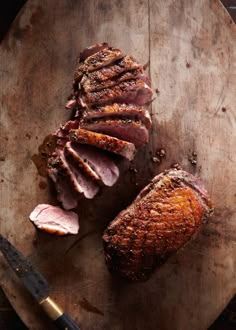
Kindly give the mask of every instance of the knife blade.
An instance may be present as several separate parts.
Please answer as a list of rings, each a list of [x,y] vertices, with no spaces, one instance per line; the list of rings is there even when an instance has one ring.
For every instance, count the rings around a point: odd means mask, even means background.
[[[52,320],[58,329],[71,330],[76,330],[80,329],[78,325],[65,313],[61,309],[53,300],[49,295],[50,291],[49,285],[46,279],[36,270],[34,268],[30,260],[27,258],[19,251],[5,238],[0,234],[0,250],[12,269],[20,279],[31,294],[36,300]]]

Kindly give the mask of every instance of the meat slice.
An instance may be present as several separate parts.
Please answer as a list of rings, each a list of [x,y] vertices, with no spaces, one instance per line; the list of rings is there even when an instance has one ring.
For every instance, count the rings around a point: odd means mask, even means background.
[[[123,82],[110,88],[107,88],[99,91],[87,93],[82,97],[82,103],[89,107],[96,105],[101,105],[115,103],[115,102],[122,103],[131,103],[139,105],[143,105],[147,104],[151,102],[152,95],[152,91],[150,87],[143,81],[139,79],[135,80],[130,80]]]
[[[60,236],[70,234],[78,234],[79,228],[78,215],[71,211],[66,211],[57,206],[53,206],[48,204],[39,204],[31,213],[29,217],[32,222],[41,230],[45,231],[49,233],[58,235]]]
[[[145,72],[141,69],[136,69],[134,70],[125,72],[117,76],[107,80],[102,81],[98,81],[89,79],[84,75],[81,81],[81,86],[83,90],[83,91],[87,93],[101,90],[105,88],[109,88],[114,86],[124,81],[125,81],[133,79],[140,79],[150,85],[150,81],[148,77]]]
[[[76,179],[82,190],[82,192],[87,199],[93,199],[98,192],[99,191],[99,187],[93,180],[82,173],[81,172],[80,168],[78,168],[73,164],[70,163],[69,165],[70,169],[73,173],[74,174]]]
[[[71,120],[65,123],[65,124],[60,126],[60,128],[53,134],[58,138],[66,138],[68,134],[68,132],[72,129],[76,129],[78,128],[80,123],[79,120]]]
[[[110,135],[129,142],[132,142],[136,147],[145,145],[149,139],[149,133],[147,129],[140,121],[136,121],[129,119],[105,119],[100,119],[87,122],[85,121],[81,122],[81,128]]]
[[[79,127],[80,123],[80,121],[78,120],[72,120],[65,123],[65,124],[60,126],[60,127],[54,134],[54,135],[57,139],[57,144],[60,148],[65,146],[65,145],[68,141],[69,140],[68,135],[70,130],[72,129],[76,129]]]
[[[115,117],[120,119],[121,118],[126,118],[130,119],[139,120],[149,129],[151,126],[151,118],[149,112],[144,106],[140,106],[133,104],[127,104],[123,103],[119,104],[118,103],[114,103],[109,105],[93,107],[84,113],[84,119],[87,120],[102,118],[107,118],[107,117],[111,118]]]
[[[133,57],[128,55],[126,55],[121,59],[115,62],[114,64],[107,66],[104,67],[99,70],[89,73],[84,77],[86,82],[88,80],[95,83],[95,81],[100,82],[102,82],[106,80],[111,79],[125,72],[132,70],[143,69],[142,65]]]
[[[99,190],[99,186],[94,183],[91,179],[86,178],[86,176],[81,173],[80,169],[75,166],[67,161],[64,154],[64,148],[56,150],[55,155],[48,160],[48,171],[49,175],[53,181],[56,185],[58,192],[58,198],[62,203],[62,204],[65,209],[69,209],[73,208],[77,206],[78,197],[74,199],[74,194],[84,194],[85,197],[91,199],[96,195]],[[67,195],[72,199],[72,207],[68,200]]]
[[[83,62],[87,57],[88,59],[88,57],[93,55],[99,51],[100,51],[106,48],[110,47],[108,43],[102,42],[104,43],[98,44],[96,44],[88,47],[83,50],[80,54],[79,58],[79,62]]]
[[[67,161],[65,158],[63,149],[61,150],[58,149],[56,152],[57,152],[57,159],[55,163],[55,167],[57,170],[59,175],[66,176],[72,187],[78,194],[83,193],[83,188],[80,184],[80,181],[72,170]]]
[[[74,78],[75,82],[79,82],[84,74],[88,72],[91,72],[99,69],[103,67],[104,66],[114,63],[115,61],[120,59],[124,57],[124,55],[121,51],[120,49],[109,47],[110,48],[105,48],[86,58],[83,62],[79,63],[79,64],[75,72]]]
[[[104,185],[109,186],[113,186],[117,180],[119,176],[119,169],[109,155],[104,151],[91,146],[74,143],[75,144],[71,144],[71,146],[76,153],[82,158],[84,162],[90,166],[99,176]]]
[[[57,200],[62,203],[63,208],[67,210],[73,209],[77,207],[78,201],[78,195],[74,190],[70,184],[70,182],[67,177],[66,175],[62,175],[57,169],[58,165],[57,166],[58,158],[59,157],[54,156],[48,159],[48,174],[51,179],[54,183],[57,193]]]
[[[169,170],[155,177],[149,185],[143,190],[129,207],[118,215],[111,223],[105,231],[103,238],[106,262],[110,270],[127,279],[136,281],[147,280],[156,267],[162,265],[169,257],[175,253],[187,243],[199,229],[201,224],[205,222],[209,217],[213,210],[213,205],[201,181],[190,174],[181,170]]]
[[[67,142],[64,149],[65,156],[69,163],[74,165],[74,167],[78,167],[79,169],[93,180],[96,181],[100,181],[100,177],[99,176],[92,168],[88,163],[88,162],[83,159],[78,152],[77,153],[73,147],[71,142]]]
[[[83,129],[78,129],[76,130],[71,130],[69,133],[69,138],[72,142],[76,142],[82,144],[86,144],[117,154],[122,156],[128,159],[128,160],[132,160],[133,159],[136,152],[136,150],[134,144],[106,135],[99,133],[97,133]]]

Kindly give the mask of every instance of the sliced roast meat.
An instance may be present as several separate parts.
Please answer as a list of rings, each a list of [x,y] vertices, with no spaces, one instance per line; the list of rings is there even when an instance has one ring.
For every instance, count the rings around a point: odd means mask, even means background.
[[[102,150],[95,147],[90,146],[86,145],[81,145],[77,143],[72,143],[71,146],[76,153],[82,158],[84,162],[90,166],[97,174],[101,179],[104,185],[109,186],[113,186],[117,180],[119,176],[119,171],[118,167],[117,167],[109,154]]]
[[[101,105],[115,103],[115,102],[122,103],[131,103],[139,105],[144,105],[151,102],[152,95],[152,91],[150,87],[143,81],[139,79],[135,80],[131,80],[123,82],[115,86],[101,90],[96,92],[87,93],[82,97],[84,105],[85,103],[88,108],[95,105]]]
[[[66,124],[60,126],[60,127],[54,134],[54,135],[57,139],[57,144],[60,148],[65,146],[65,145],[69,138],[68,137],[69,131],[72,129],[76,129],[79,127],[80,123],[80,121],[79,120],[75,120],[73,121],[69,121],[65,123]]]
[[[66,103],[65,108],[68,109],[73,109],[77,107],[78,105],[77,101],[75,97],[71,97],[73,98],[69,98],[69,99]]]
[[[57,156],[53,159],[49,159],[48,166],[49,164],[49,168],[52,168],[57,171],[57,175],[54,181],[54,182],[57,181],[58,177],[62,177],[66,179],[70,185],[71,188],[78,194],[83,194],[87,198],[93,198],[97,193],[99,189],[99,186],[95,184],[92,180],[88,178],[82,173],[80,169],[75,166],[67,161],[64,154],[64,149],[57,149],[56,152]]]
[[[134,144],[129,142],[118,139],[117,138],[106,135],[99,133],[94,132],[83,129],[78,129],[76,130],[71,130],[69,133],[69,138],[72,142],[76,142],[82,144],[87,144],[122,156],[128,159],[128,160],[132,160],[133,159],[136,152],[136,150]]]
[[[75,165],[70,163],[69,165],[70,169],[73,173],[78,183],[82,189],[82,191],[84,195],[87,199],[91,199],[95,197],[99,190],[99,187],[94,180],[91,180],[91,178],[85,175],[81,172],[80,168],[76,167]]]
[[[127,104],[123,103],[119,104],[118,103],[114,103],[109,105],[93,107],[84,113],[84,119],[88,120],[92,119],[105,118],[107,117],[112,118],[114,117],[119,118],[126,118],[130,119],[139,120],[149,129],[151,126],[151,118],[149,112],[144,106],[140,106],[133,104]]]
[[[71,170],[65,158],[64,154],[63,149],[57,149],[55,153],[57,155],[50,159],[48,163],[49,167],[55,169],[57,172],[57,177],[66,177],[72,188],[75,192],[79,194],[83,192],[83,190],[78,181],[75,175]]]
[[[81,87],[84,92],[87,93],[101,90],[105,88],[109,88],[114,86],[124,81],[130,80],[133,79],[140,79],[147,83],[147,84],[151,84],[150,83],[149,79],[145,72],[141,69],[136,69],[134,70],[125,72],[115,77],[114,78],[99,82],[95,80],[91,81],[91,80],[86,78],[82,78],[81,83]]]
[[[83,74],[97,70],[118,60],[124,57],[124,55],[121,51],[120,49],[109,47],[110,48],[105,48],[88,57],[84,60],[84,62],[79,63],[79,64],[75,72],[74,79],[77,84],[81,79],[83,75]]]
[[[53,206],[48,204],[39,204],[31,213],[29,217],[32,222],[41,230],[45,231],[49,233],[58,235],[60,236],[70,234],[78,234],[79,228],[78,215],[71,211],[66,211],[57,206]]]
[[[71,120],[65,123],[65,124],[60,126],[60,128],[53,134],[58,138],[66,138],[68,134],[68,132],[72,129],[77,129],[79,126],[80,122],[77,120]]]
[[[54,156],[55,157],[51,157],[48,161],[48,174],[54,183],[57,193],[57,200],[62,203],[63,208],[67,210],[73,209],[77,207],[78,201],[78,195],[72,187],[66,175],[64,175],[59,171],[57,170],[58,164],[58,157]]]
[[[213,210],[213,206],[208,194],[204,188],[200,180],[188,173],[181,170],[171,170],[163,173],[154,178],[150,184],[145,188],[128,208],[120,213],[111,223],[106,230],[103,237],[106,261],[110,270],[130,280],[138,281],[143,280],[147,280],[156,267],[161,265],[172,255],[180,249],[193,238],[194,234],[197,233],[202,223],[208,219]]]
[[[88,80],[92,82],[93,83],[98,82],[102,82],[106,80],[111,79],[127,71],[141,69],[143,68],[141,64],[137,62],[137,60],[133,57],[128,55],[123,58],[115,62],[114,64],[107,66],[104,67],[99,70],[89,73],[85,76],[83,78],[84,82]]]
[[[76,120],[69,121],[55,132],[56,142],[55,153],[48,159],[48,173],[55,184],[59,199],[66,210],[76,207],[80,197],[93,198],[99,190],[101,185],[112,186],[117,180],[119,176],[119,171],[115,163],[118,159],[114,154],[124,157],[129,160],[133,159],[136,153],[136,147],[144,145],[148,142],[148,130],[151,125],[151,118],[145,106],[151,102],[152,96],[152,91],[150,87],[150,81],[144,70],[143,66],[133,57],[125,54],[119,49],[112,47],[106,43],[100,43],[84,49],[80,54],[75,71],[71,94],[68,98],[66,108],[75,110],[72,117]]]
[[[105,43],[97,44],[93,45],[84,49],[80,54],[79,58],[79,62],[82,62],[87,58],[92,55],[93,55],[99,51],[100,51],[106,48],[110,47],[109,44],[104,42]]]
[[[83,159],[79,153],[75,151],[75,147],[74,149],[71,142],[67,142],[65,145],[64,151],[66,159],[67,159],[70,164],[74,165],[74,167],[78,167],[85,175],[89,176],[92,180],[96,181],[100,181],[100,177],[99,176],[92,168],[88,163],[88,162]]]
[[[81,122],[80,127],[91,131],[103,133],[133,143],[136,147],[144,145],[148,142],[149,138],[149,133],[147,129],[140,121],[136,121],[129,119],[105,119],[100,119],[87,122],[85,121]]]

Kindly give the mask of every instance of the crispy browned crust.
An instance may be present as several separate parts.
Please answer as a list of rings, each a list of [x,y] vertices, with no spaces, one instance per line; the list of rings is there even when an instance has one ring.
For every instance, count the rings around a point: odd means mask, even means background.
[[[70,130],[69,135],[70,140],[73,142],[78,142],[82,144],[88,144],[117,154],[127,158],[127,159],[132,160],[136,152],[136,150],[134,144],[118,139],[114,137],[103,134],[90,131],[83,129],[79,129],[75,130]]]
[[[208,219],[213,210],[213,205],[209,197],[200,180],[196,178],[188,173],[181,170],[171,170],[163,173],[154,178],[150,184],[144,189],[130,206],[119,214],[111,223],[105,231],[103,237],[106,262],[110,270],[130,280],[138,281],[147,280],[156,267],[162,265],[169,257],[175,253],[188,242],[199,229],[201,224]]]
[[[125,55],[119,49],[111,47],[107,48],[104,48],[97,52],[86,58],[83,62],[79,63],[74,75],[74,80],[76,81],[80,81],[84,73],[91,72],[97,70],[103,66],[111,64],[117,60],[121,59]]]
[[[152,96],[152,91],[150,87],[142,80],[138,79],[134,79],[132,80],[124,81],[110,88],[106,88],[101,90],[88,93],[87,92],[83,98],[83,101],[89,106],[96,105],[100,105],[112,103],[122,100],[131,95],[131,93],[135,93],[131,100],[134,101],[138,94],[140,90],[145,91],[145,94],[148,94],[150,101]]]
[[[147,128],[143,125],[141,121],[137,120],[133,120],[128,118],[118,119],[100,118],[102,119],[97,119],[90,121],[85,121],[87,120],[81,122],[81,128],[92,131],[110,135],[123,140],[133,143],[137,147],[142,146],[148,143],[149,137],[149,133]]]
[[[150,128],[152,123],[150,115],[148,110],[143,106],[141,106],[133,104],[117,103],[107,105],[103,106],[99,106],[92,108],[88,111],[84,113],[84,119],[88,121],[88,120],[100,118],[124,118],[141,120],[141,121],[148,129]]]
[[[135,79],[140,79],[146,81],[149,79],[142,69],[136,69],[134,70],[125,72],[111,79],[110,79],[103,81],[99,81],[87,79],[82,79],[81,84],[82,87],[84,92],[86,93],[98,91],[103,89],[112,87],[124,81]]]
[[[87,79],[91,81],[95,81],[102,82],[113,78],[127,71],[132,70],[139,69],[143,69],[143,66],[132,56],[126,55],[121,59],[117,61],[112,65],[103,67],[98,70],[88,74]]]

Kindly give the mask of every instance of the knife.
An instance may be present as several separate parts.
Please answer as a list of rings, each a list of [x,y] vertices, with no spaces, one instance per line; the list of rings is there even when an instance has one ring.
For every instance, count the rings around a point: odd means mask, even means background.
[[[21,280],[25,286],[43,309],[46,313],[52,320],[58,329],[71,330],[76,330],[80,329],[78,325],[65,313],[61,309],[52,299],[49,295],[50,289],[47,280],[38,272],[34,269],[32,263],[20,252],[5,238],[0,234],[0,250],[8,262],[10,266]]]

